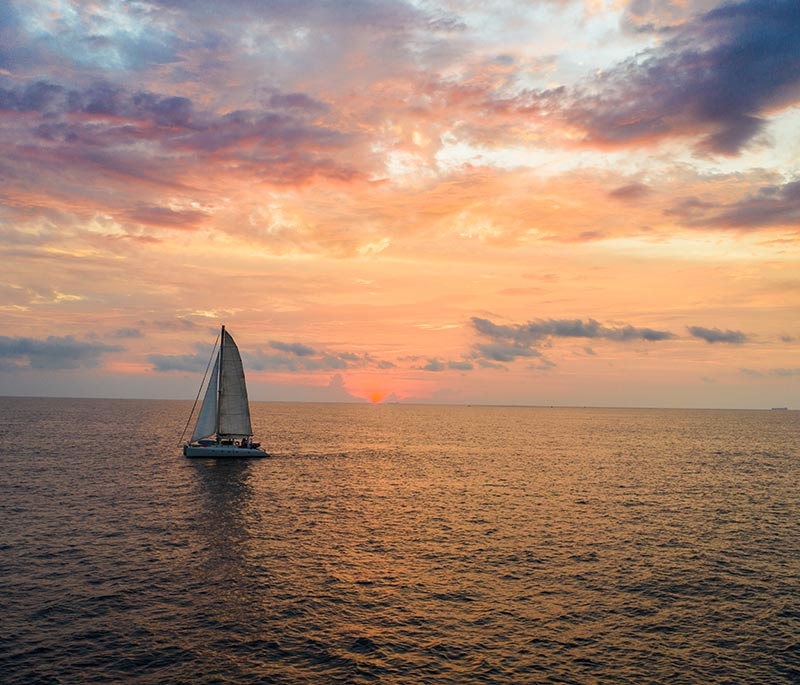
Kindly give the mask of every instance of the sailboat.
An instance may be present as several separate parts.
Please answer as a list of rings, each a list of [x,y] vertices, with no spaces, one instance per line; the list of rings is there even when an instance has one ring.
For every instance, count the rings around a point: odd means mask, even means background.
[[[231,336],[222,325],[219,345],[212,373],[208,381],[204,397],[190,441],[182,446],[185,457],[225,458],[230,457],[267,457],[267,453],[260,448],[260,443],[254,443],[246,385],[241,357],[237,345]]]

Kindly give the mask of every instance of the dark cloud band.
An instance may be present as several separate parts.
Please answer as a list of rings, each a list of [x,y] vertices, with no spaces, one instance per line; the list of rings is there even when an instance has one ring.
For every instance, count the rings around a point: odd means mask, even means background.
[[[0,359],[39,369],[73,369],[83,367],[96,367],[100,365],[101,356],[109,353],[123,351],[123,347],[96,342],[76,340],[73,336],[50,336],[45,339],[37,339],[26,337],[14,337],[0,336]]]
[[[719,343],[742,344],[748,341],[748,337],[743,332],[736,330],[723,330],[716,328],[708,328],[700,326],[690,326],[686,328],[693,337],[704,340],[709,343]]]
[[[582,320],[578,319],[546,319],[530,321],[524,324],[498,325],[484,318],[474,317],[471,320],[475,329],[482,335],[499,340],[525,346],[547,337],[583,338],[592,339],[596,338],[620,341],[640,340],[659,341],[671,339],[675,337],[672,333],[649,328],[637,327],[629,325],[614,327],[605,326],[593,319]]]

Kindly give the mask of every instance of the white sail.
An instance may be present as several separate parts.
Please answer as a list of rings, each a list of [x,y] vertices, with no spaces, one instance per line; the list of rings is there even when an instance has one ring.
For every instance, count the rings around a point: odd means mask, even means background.
[[[240,354],[236,345],[231,336],[225,331],[223,336],[221,353],[222,359],[221,382],[221,399],[219,411],[219,427],[218,431],[221,436],[238,438],[252,436],[252,431],[248,399],[243,368]]]
[[[218,388],[217,381],[219,373],[219,356],[217,356],[198,417],[194,431],[191,438],[192,442],[209,437],[215,434],[216,430],[216,423]]]

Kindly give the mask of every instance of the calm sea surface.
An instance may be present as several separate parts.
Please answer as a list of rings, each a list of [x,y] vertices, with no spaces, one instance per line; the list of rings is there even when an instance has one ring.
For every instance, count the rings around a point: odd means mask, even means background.
[[[275,458],[257,461],[187,460],[176,446],[190,402],[23,399],[0,398],[0,679],[4,683],[702,683],[798,683],[800,675],[800,411],[714,411],[253,404],[255,429]]]

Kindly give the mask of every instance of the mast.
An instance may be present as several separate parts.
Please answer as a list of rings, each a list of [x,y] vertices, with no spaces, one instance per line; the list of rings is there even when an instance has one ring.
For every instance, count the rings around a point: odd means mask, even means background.
[[[219,355],[218,359],[219,365],[218,374],[218,390],[215,427],[216,439],[217,443],[219,443],[221,438],[219,433],[220,427],[220,414],[222,399],[222,393],[223,389],[222,385],[223,375],[223,355],[225,335],[225,326],[222,325],[221,330]]]

